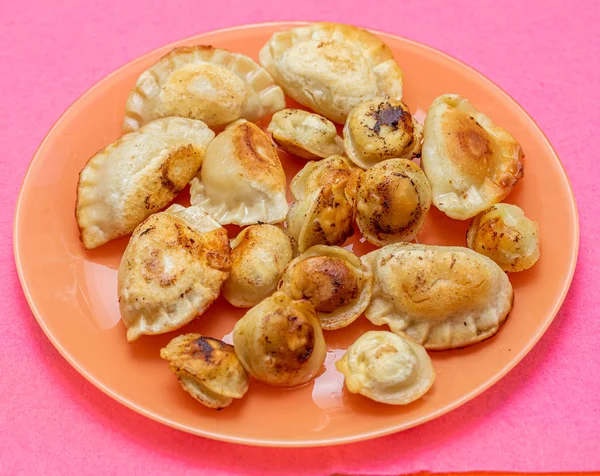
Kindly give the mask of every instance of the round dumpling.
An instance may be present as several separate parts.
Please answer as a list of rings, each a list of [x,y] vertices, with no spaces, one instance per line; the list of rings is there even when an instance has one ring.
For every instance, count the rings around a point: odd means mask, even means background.
[[[270,73],[286,94],[298,102],[335,122],[343,124],[351,109],[364,101],[380,96],[387,95],[393,98],[402,99],[402,74],[389,48],[372,33],[353,26],[323,22],[295,28],[290,30],[275,33],[259,53],[259,61]]]
[[[518,272],[532,267],[540,257],[538,224],[526,217],[522,209],[515,205],[500,203],[477,215],[470,224],[467,233],[467,246],[472,249],[490,258],[505,271],[512,272]]]
[[[361,315],[368,305],[371,297],[372,273],[353,253],[337,246],[316,245],[310,248],[300,256],[296,258],[288,265],[278,286],[279,290],[289,295],[294,299],[308,299],[314,306],[323,329],[328,330],[338,329],[349,325]]]
[[[424,348],[410,339],[384,331],[369,331],[357,339],[348,349],[340,361],[336,362],[336,368],[345,376],[345,385],[350,392],[360,394],[378,402],[394,405],[403,405],[413,402],[422,396],[432,387],[436,375],[430,358]]]
[[[220,409],[231,405],[234,399],[240,399],[246,394],[249,384],[249,378],[244,368],[234,352],[234,347],[219,340],[197,334],[186,334],[173,338],[167,346],[160,351],[160,357],[170,362],[170,370],[177,376],[179,382],[184,390],[201,403],[210,408]]]
[[[284,293],[277,292],[252,308],[235,325],[233,335],[235,351],[247,371],[258,380],[274,386],[291,387],[303,384],[313,379],[320,372],[326,356],[326,346],[320,324],[312,304],[305,300],[294,300]]]
[[[332,122],[321,116],[298,109],[285,109],[273,115],[267,130],[272,133],[273,140],[283,150],[293,155],[310,160],[324,158],[329,156],[343,153],[343,146],[342,139],[338,136],[336,127]]]
[[[341,245],[354,233],[353,226],[354,208],[345,191],[347,182],[341,182],[332,185],[328,184],[314,190],[291,205],[286,221],[288,230],[297,243],[299,251],[303,252],[312,246],[317,244],[334,245]]]
[[[400,335],[405,334],[428,349],[441,350],[462,347],[482,341],[494,335],[505,321],[513,305],[514,293],[506,273],[490,259],[465,247],[427,245],[407,243],[397,243],[386,246],[362,256],[362,261],[373,271],[373,284],[371,301],[364,315],[376,325],[388,325],[393,332]]]
[[[523,176],[523,152],[517,141],[502,127],[495,126],[489,118],[476,110],[468,100],[457,95],[447,94],[434,99],[425,121],[421,165],[431,185],[434,205],[451,218],[466,220],[504,199]]]
[[[231,243],[231,258],[232,264],[229,277],[223,287],[223,294],[226,300],[236,307],[252,307],[274,292],[286,266],[293,258],[295,245],[292,238],[282,229],[276,226],[267,224],[245,227]]]
[[[362,170],[351,163],[346,157],[338,155],[334,155],[322,160],[308,162],[296,175],[292,180],[290,185],[290,189],[295,200],[299,200],[309,193],[318,188],[329,184],[333,185],[342,182],[346,182],[345,193],[350,202],[354,204],[356,200],[358,185],[359,180],[362,174]]]
[[[179,329],[204,313],[220,294],[221,286],[230,274],[230,248],[226,230],[200,209],[196,207],[185,208],[179,205],[174,205],[163,212],[153,214],[136,228],[122,257],[118,273],[118,299],[123,322],[127,329],[127,341],[134,341],[142,335],[156,335]]]
[[[360,167],[366,169],[386,159],[399,158],[411,159],[420,156],[423,127],[412,117],[408,108],[403,102],[397,99],[377,98],[365,102],[352,109],[346,121],[344,129],[344,149],[350,160]]]
[[[211,127],[224,125],[241,118],[253,121],[286,107],[282,89],[275,84],[269,73],[247,56],[204,45],[189,47],[180,47],[173,50],[144,72],[139,78],[127,101],[124,126],[125,132],[137,130],[145,123],[161,117],[178,116],[201,120]]]
[[[239,121],[230,125],[213,140],[207,149],[201,169],[191,183],[190,191],[192,204],[200,207],[221,224],[234,224],[242,226],[259,223],[280,223],[284,221],[288,210],[288,204],[286,194],[286,177],[277,152],[266,134],[254,124],[246,121]]]
[[[401,241],[410,241],[414,239],[424,225],[431,203],[431,191],[428,180],[417,164],[409,160],[403,159],[391,159],[380,163],[365,171],[360,182],[358,193],[356,219],[359,230],[370,243],[380,246]]]

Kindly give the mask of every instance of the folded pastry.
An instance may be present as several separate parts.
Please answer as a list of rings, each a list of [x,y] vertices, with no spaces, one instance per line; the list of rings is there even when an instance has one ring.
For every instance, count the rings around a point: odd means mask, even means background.
[[[418,399],[426,393],[433,385],[435,378],[435,372],[430,358],[423,347],[408,338],[384,331],[369,331],[357,339],[348,349],[342,358],[336,364],[336,368],[345,376],[345,384],[350,392],[361,394],[377,402],[395,405],[405,405]]]
[[[283,229],[273,225],[264,224],[260,225],[253,225],[243,229],[231,243],[232,250],[231,254],[232,264],[229,277],[223,286],[223,296],[233,305],[239,307],[252,307],[274,292],[286,266],[293,259],[295,244],[293,240]]]
[[[359,229],[365,238],[371,243],[380,246],[401,241],[410,241],[415,238],[425,223],[431,203],[431,190],[428,180],[417,164],[407,159],[390,159],[379,163],[364,172],[359,183],[358,196],[356,208],[356,221]]]
[[[321,116],[298,109],[285,109],[274,114],[267,130],[272,133],[273,140],[283,150],[293,155],[309,160],[317,159],[343,153],[343,146],[342,139],[338,136],[336,127],[332,122]]]
[[[494,335],[505,321],[513,303],[513,289],[505,273],[490,259],[467,248],[401,243],[395,243],[364,255],[361,260],[373,271],[373,286],[371,303],[365,312],[366,317],[377,326],[387,324],[394,333],[400,334],[404,333],[427,349],[441,350],[461,347],[476,343]]]
[[[160,351],[160,357],[170,362],[170,370],[177,376],[179,382],[184,390],[201,403],[210,408],[220,409],[229,406],[236,399],[242,398],[248,390],[249,380],[247,373],[236,355],[233,346],[219,340],[197,334],[185,334],[174,338],[167,346]]]
[[[362,170],[351,163],[346,157],[338,155],[334,155],[322,160],[308,162],[296,175],[292,180],[290,186],[291,193],[295,200],[299,200],[312,191],[327,184],[334,185],[342,182],[346,182],[345,194],[353,205],[356,199],[358,184],[360,178],[362,174]]]
[[[259,61],[270,73],[286,94],[301,104],[337,123],[344,123],[351,109],[361,103],[372,98],[385,95],[398,99],[402,98],[402,74],[389,48],[374,34],[354,26],[322,22],[275,33],[259,53]]]
[[[93,156],[81,172],[77,188],[76,218],[82,242],[87,249],[95,248],[115,238],[129,234],[147,217],[168,205],[197,173],[208,145],[214,137],[214,133],[201,121],[174,117],[149,122],[137,132],[126,134]]]
[[[376,98],[360,104],[351,110],[344,127],[344,150],[351,161],[361,168],[366,169],[386,159],[399,158],[411,159],[421,155],[421,142],[423,134],[423,126],[412,117],[407,106],[400,99]]]
[[[251,122],[239,121],[229,126],[215,138],[208,148],[200,171],[191,183],[191,203],[203,209],[222,225],[231,223],[243,226],[260,223],[279,223],[284,221],[288,210],[286,194],[286,177],[276,150],[266,134]]]
[[[141,74],[127,100],[124,125],[124,132],[137,130],[145,123],[161,117],[178,116],[201,120],[211,127],[224,125],[241,118],[253,121],[284,108],[285,100],[281,88],[275,84],[269,73],[247,56],[204,45],[175,48],[147,70]]]
[[[493,124],[489,118],[476,110],[468,100],[454,94],[446,94],[435,99],[431,105],[425,121],[421,165],[431,185],[434,205],[451,218],[465,220],[503,200],[523,176],[523,152],[517,141],[503,128]]]
[[[277,292],[252,308],[235,325],[233,335],[235,351],[247,371],[258,380],[274,386],[291,387],[303,384],[313,379],[320,372],[326,356],[326,346],[320,324],[312,304],[305,300],[294,300],[284,293]]]
[[[294,299],[308,299],[314,306],[323,329],[332,330],[347,326],[357,319],[364,311],[368,305],[371,297],[372,273],[353,253],[337,246],[315,245],[295,259],[288,265],[278,286],[279,290],[289,295]]]
[[[477,215],[470,224],[467,233],[467,246],[472,249],[490,258],[504,270],[510,272],[518,272],[532,267],[540,257],[538,224],[526,217],[522,209],[515,205],[500,203]]]
[[[301,199],[294,202],[290,208],[286,221],[288,230],[297,243],[299,251],[303,252],[313,245],[321,244],[330,245],[342,245],[354,232],[353,228],[354,206],[346,194],[346,181],[337,183],[325,185],[315,189]]]
[[[219,295],[221,286],[228,276],[230,267],[230,248],[226,230],[200,209],[196,207],[185,208],[179,205],[173,205],[164,212],[154,214],[136,228],[122,258],[118,275],[118,293],[120,309],[123,322],[127,328],[127,341],[133,341],[142,335],[161,334],[181,328],[206,311]]]

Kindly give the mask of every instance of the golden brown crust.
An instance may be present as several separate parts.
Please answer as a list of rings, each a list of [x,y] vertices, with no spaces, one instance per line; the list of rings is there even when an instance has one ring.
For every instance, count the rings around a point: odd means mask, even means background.
[[[344,149],[350,160],[360,167],[366,169],[384,160],[395,158],[411,159],[420,155],[421,151],[422,127],[411,115],[407,106],[400,100],[385,98],[375,98],[359,105],[352,109],[346,121],[344,129]]]
[[[236,352],[247,371],[256,379],[275,386],[291,387],[305,383],[314,378],[321,368],[326,356],[326,347],[320,325],[313,306],[307,301],[295,301],[283,293],[277,292],[248,311],[244,317],[234,326],[234,345]]]
[[[357,204],[357,224],[361,232],[368,241],[380,246],[401,241],[410,241],[416,236],[424,224],[431,204],[431,192],[428,181],[422,171],[414,162],[404,159],[390,159],[373,166],[364,173],[360,181]]]
[[[422,167],[431,184],[434,205],[452,218],[464,220],[472,217],[504,199],[523,176],[523,152],[517,141],[504,129],[493,124],[489,118],[475,109],[469,101],[456,95],[446,94],[435,99],[430,107],[425,123],[424,141],[422,151]]]
[[[185,334],[174,338],[167,346],[160,351],[161,358],[169,361],[171,371],[174,372],[183,388],[195,398],[206,406],[213,408],[223,408],[231,404],[233,398],[242,398],[248,389],[249,379],[245,370],[235,353],[234,347],[219,340],[197,334]]]

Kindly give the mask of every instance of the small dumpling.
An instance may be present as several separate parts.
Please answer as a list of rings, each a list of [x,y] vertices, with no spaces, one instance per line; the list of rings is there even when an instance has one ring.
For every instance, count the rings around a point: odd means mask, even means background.
[[[489,118],[476,110],[468,100],[454,94],[446,94],[435,99],[430,107],[425,121],[421,165],[431,185],[434,205],[451,218],[466,220],[504,199],[523,176],[523,152],[517,141],[502,127],[495,126]]]
[[[379,246],[402,241],[410,241],[415,238],[425,223],[431,203],[431,190],[428,180],[417,164],[407,159],[389,159],[378,164],[365,171],[359,184],[357,204],[356,221],[359,229],[363,235],[369,242]]]
[[[231,264],[229,243],[226,230],[200,209],[196,207],[185,208],[179,205],[173,205],[164,212],[154,214],[136,228],[122,258],[118,274],[118,296],[122,319],[127,329],[127,341],[134,341],[142,335],[156,335],[179,329],[204,313],[219,295],[222,284],[228,277]]]
[[[332,330],[348,326],[362,314],[368,305],[371,297],[372,273],[353,253],[337,246],[316,245],[310,248],[300,256],[296,258],[288,265],[278,286],[279,290],[289,295],[294,299],[308,299],[314,306],[323,329]]]
[[[288,210],[288,204],[286,194],[286,177],[276,150],[266,134],[253,123],[240,121],[231,125],[218,135],[207,149],[201,170],[191,183],[191,203],[203,209],[222,225],[233,224],[242,226],[260,223],[279,223],[284,221]]]
[[[308,162],[296,175],[292,180],[290,186],[291,193],[295,200],[299,200],[309,193],[318,188],[329,184],[334,185],[342,182],[346,182],[345,193],[352,204],[355,204],[359,180],[362,174],[362,170],[351,163],[346,157],[338,155],[334,155],[322,160]]]
[[[340,182],[335,184],[322,186],[305,195],[302,199],[294,202],[290,208],[286,221],[288,230],[298,245],[298,251],[303,252],[312,246],[317,244],[334,245],[341,245],[354,233],[353,226],[354,210],[353,205],[345,193],[346,182]]]
[[[204,154],[215,135],[203,122],[184,118],[166,118],[149,123],[137,132],[126,134],[93,156],[80,173],[77,189],[76,218],[82,241],[86,249],[93,249],[113,239],[129,234],[147,217],[168,205],[196,174],[201,165]]]
[[[294,300],[284,293],[276,292],[251,309],[235,324],[233,338],[235,350],[240,360],[250,375],[260,381],[274,386],[287,387],[294,387],[310,381],[320,372],[326,356],[326,346],[322,331],[313,306],[307,300]]]
[[[219,340],[197,334],[186,334],[173,338],[166,347],[161,349],[160,356],[169,362],[171,371],[176,375],[182,388],[194,398],[209,408],[220,409],[231,405],[234,399],[241,399],[246,393],[249,386],[249,378],[245,370],[235,353],[234,347]]]
[[[467,233],[467,246],[472,249],[490,258],[506,272],[517,272],[526,270],[533,266],[540,257],[538,224],[526,217],[522,209],[515,205],[500,203],[477,215],[470,224]]]
[[[250,226],[243,229],[231,243],[232,250],[231,255],[232,264],[229,277],[223,287],[223,294],[226,300],[236,307],[252,307],[274,292],[286,266],[293,259],[295,244],[293,240],[283,229],[273,225],[263,224]]]
[[[371,32],[349,25],[322,22],[275,33],[259,53],[259,62],[271,73],[277,84],[281,86],[286,94],[296,101],[335,122],[343,124],[352,108],[365,101],[375,97],[387,95],[393,98],[402,99],[402,73],[387,45]]]
[[[402,336],[403,332],[427,349],[441,350],[467,346],[481,341],[494,335],[506,319],[512,307],[514,295],[511,284],[503,270],[490,259],[467,248],[401,243],[395,243],[364,255],[361,260],[373,271],[373,285],[371,302],[365,313],[366,317],[376,325],[388,325],[393,332]]]
[[[298,109],[285,109],[274,114],[267,130],[272,133],[273,140],[281,149],[293,155],[309,160],[324,158],[334,155],[343,153],[343,146],[342,139],[338,136],[336,127],[332,122],[321,116]]]
[[[352,109],[346,121],[344,128],[344,149],[346,154],[352,162],[363,169],[367,169],[384,160],[395,158],[411,159],[421,155],[421,142],[423,134],[423,126],[412,117],[408,108],[400,99],[378,98],[364,102]]]
[[[380,403],[395,405],[405,405],[418,399],[422,396],[432,387],[436,375],[430,358],[424,348],[410,339],[384,331],[369,331],[357,339],[348,349],[340,361],[336,361],[336,368],[345,376],[345,385],[350,392],[360,394]]]
[[[127,101],[124,125],[124,132],[136,131],[144,124],[155,119],[170,116],[178,116],[201,120],[211,127],[225,125],[241,118],[253,121],[284,108],[285,102],[283,91],[276,85],[268,72],[247,56],[204,45],[175,48],[147,70],[141,74]]]

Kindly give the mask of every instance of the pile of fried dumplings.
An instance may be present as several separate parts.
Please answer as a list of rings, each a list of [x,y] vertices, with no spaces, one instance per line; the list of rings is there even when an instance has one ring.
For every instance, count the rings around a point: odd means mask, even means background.
[[[388,46],[372,33],[352,26],[332,23],[315,23],[275,33],[259,52],[259,64],[244,55],[204,45],[176,48],[140,75],[127,100],[122,136],[89,159],[81,172],[77,188],[76,217],[83,246],[89,250],[131,233],[118,273],[118,300],[128,341],[181,329],[208,309],[221,293],[232,306],[249,309],[233,328],[233,346],[208,336],[190,333],[178,335],[160,352],[184,390],[207,407],[219,409],[246,395],[251,378],[273,386],[292,387],[307,383],[321,373],[326,355],[324,332],[346,327],[362,315],[385,330],[367,332],[352,343],[336,366],[348,390],[384,404],[403,405],[419,399],[434,385],[435,371],[427,351],[464,347],[494,336],[513,308],[514,293],[506,272],[520,272],[534,265],[539,257],[538,227],[518,206],[502,203],[523,175],[523,150],[514,138],[463,97],[447,93],[434,99],[421,125],[402,100],[403,75]],[[465,246],[437,246],[411,243],[423,227],[432,204],[451,219],[470,220]],[[287,203],[287,181],[277,149],[307,161],[289,185],[293,203]],[[366,241],[379,247],[360,258],[343,246],[356,226]],[[190,207],[170,203],[189,184]],[[224,226],[230,223],[244,228],[231,240]],[[306,109],[286,109],[286,95]],[[266,133],[253,122],[271,117]]]

